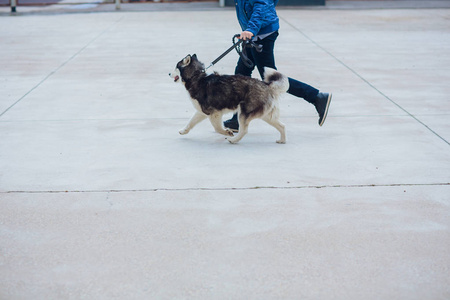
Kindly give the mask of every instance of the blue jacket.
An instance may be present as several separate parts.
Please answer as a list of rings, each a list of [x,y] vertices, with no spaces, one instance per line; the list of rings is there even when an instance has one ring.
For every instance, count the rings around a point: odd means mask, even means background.
[[[248,31],[252,32],[255,36],[273,32],[279,29],[279,19],[276,12],[275,7],[279,0],[235,0],[236,11],[238,20],[243,31]]]

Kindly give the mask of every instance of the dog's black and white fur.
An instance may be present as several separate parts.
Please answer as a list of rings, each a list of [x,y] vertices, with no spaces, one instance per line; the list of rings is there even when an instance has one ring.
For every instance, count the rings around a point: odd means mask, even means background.
[[[188,133],[194,126],[208,117],[216,132],[229,136],[227,140],[231,143],[238,143],[248,131],[249,122],[256,118],[260,118],[277,129],[281,135],[277,143],[286,143],[285,125],[279,121],[278,97],[289,89],[289,85],[287,77],[273,69],[265,68],[264,81],[240,75],[220,75],[216,73],[207,75],[204,66],[195,55],[187,56],[178,63],[173,73],[169,74],[177,83],[180,79],[185,86],[197,111],[186,126],[179,133],[183,135]],[[231,130],[224,128],[222,124],[222,115],[229,112],[238,112],[239,132],[235,137]]]

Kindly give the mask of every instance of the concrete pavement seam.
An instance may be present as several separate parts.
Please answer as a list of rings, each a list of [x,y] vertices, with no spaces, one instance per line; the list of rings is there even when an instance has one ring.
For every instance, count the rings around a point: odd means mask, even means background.
[[[41,85],[42,84],[53,75],[61,69],[76,57],[101,36],[111,29],[113,26],[120,22],[123,18],[124,17],[121,17],[115,22],[110,26],[104,30],[99,34],[92,39],[85,45],[74,54],[65,61],[41,80],[40,82],[33,87],[15,102],[11,105],[4,111],[0,114],[0,118],[5,114],[17,104]]]
[[[450,142],[433,130],[427,125],[421,121],[415,116],[393,100],[388,96],[376,87],[361,75],[334,55],[329,51],[320,45],[302,31],[296,27],[284,18],[280,17],[280,18],[295,30],[305,37],[308,40],[338,62],[347,69],[354,74],[368,85],[386,99],[396,106],[410,117],[412,118],[422,125],[448,145],[450,146]]]
[[[433,186],[450,186],[450,182],[439,182],[437,183],[404,183],[382,184],[372,184],[338,185],[315,185],[293,186],[265,186],[243,187],[238,188],[234,187],[202,188],[203,187],[195,188],[164,188],[142,189],[121,189],[113,190],[115,189],[107,190],[63,190],[31,191],[0,191],[0,194],[47,194],[70,193],[116,193],[147,192],[170,191],[178,192],[187,191],[235,191],[252,190],[275,189],[282,189],[286,190],[293,189],[315,189],[338,188],[365,188],[388,187],[410,187]]]

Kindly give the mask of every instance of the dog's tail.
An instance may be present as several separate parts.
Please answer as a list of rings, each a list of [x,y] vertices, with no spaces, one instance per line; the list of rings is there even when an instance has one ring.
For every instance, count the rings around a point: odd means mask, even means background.
[[[272,90],[275,97],[277,98],[282,94],[286,92],[289,88],[289,84],[288,77],[282,74],[276,70],[271,68],[265,67],[264,70],[264,81],[269,84]]]

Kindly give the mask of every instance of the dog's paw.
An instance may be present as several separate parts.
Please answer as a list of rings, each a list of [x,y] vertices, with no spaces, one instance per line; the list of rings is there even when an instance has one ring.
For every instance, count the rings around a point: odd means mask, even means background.
[[[225,139],[229,141],[227,142],[230,142],[232,144],[236,144],[238,141],[234,138],[227,138]]]
[[[179,131],[180,136],[181,135],[184,135],[188,133],[190,131],[186,129],[183,129]]]
[[[286,140],[277,140],[276,143],[281,144],[285,144],[286,142]]]
[[[228,129],[224,129],[226,130],[226,135],[230,136],[234,136],[234,133],[231,131],[233,130],[231,130],[227,128]]]

